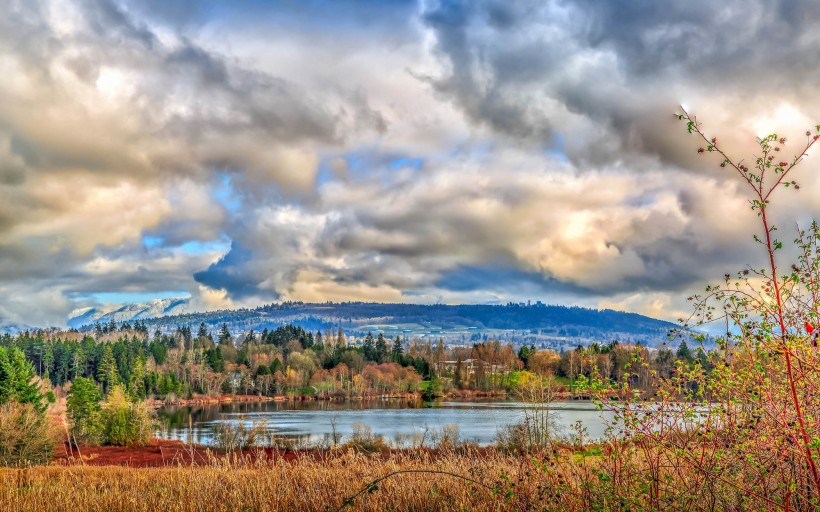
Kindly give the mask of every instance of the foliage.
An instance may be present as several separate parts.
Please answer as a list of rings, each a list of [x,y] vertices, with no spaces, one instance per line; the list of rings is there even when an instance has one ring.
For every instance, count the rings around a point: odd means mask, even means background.
[[[515,396],[522,402],[526,404],[524,421],[509,425],[498,432],[497,446],[502,449],[515,452],[526,452],[539,451],[552,448],[553,442],[560,433],[557,417],[557,413],[553,409],[554,403],[562,395],[564,388],[554,377],[550,376],[543,377],[524,370],[518,378],[515,390]]]
[[[268,445],[271,440],[268,434],[267,422],[263,421],[254,421],[249,424],[243,419],[240,418],[238,422],[222,422],[217,429],[215,435],[215,446],[219,449],[226,452],[241,451],[247,450],[256,446],[263,446]]]
[[[153,436],[153,415],[144,402],[131,402],[121,386],[115,386],[111,390],[101,408],[101,418],[103,439],[105,444],[120,446],[145,446]]]
[[[367,452],[373,452],[380,451],[387,448],[387,443],[382,435],[373,434],[372,428],[368,425],[360,423],[354,423],[353,427],[353,431],[343,446],[350,447]]]
[[[639,506],[659,510],[686,503],[688,508],[812,510],[820,506],[820,477],[817,466],[820,449],[817,433],[820,426],[820,356],[810,334],[817,328],[820,291],[820,229],[816,223],[805,229],[799,229],[793,246],[778,238],[772,219],[773,200],[781,188],[799,189],[793,171],[820,137],[820,126],[806,133],[806,140],[791,159],[782,156],[787,140],[774,134],[758,139],[758,151],[748,166],[726,154],[716,138],[707,136],[695,118],[684,111],[679,117],[705,144],[698,153],[719,155],[718,165],[737,174],[749,193],[751,210],[757,215],[760,230],[754,236],[767,263],[761,268],[750,266],[691,297],[695,312],[685,325],[704,325],[716,321],[727,330],[716,351],[707,354],[700,346],[693,355],[686,344],[678,347],[677,360],[671,351],[658,352],[662,364],[651,367],[645,354],[633,353],[624,373],[614,384],[607,374],[594,368],[587,381],[587,389],[595,393],[602,407],[613,411],[609,452],[599,465],[604,481],[602,496],[614,496]],[[635,392],[636,380],[650,378],[654,392],[650,395]]]
[[[50,402],[54,401],[53,393],[42,393],[41,385],[37,378],[32,364],[26,360],[24,353],[16,347],[5,348],[0,346],[0,405],[13,401],[25,404],[32,404],[36,411],[40,413],[44,412]]]
[[[92,380],[78,376],[73,382],[67,396],[67,414],[72,426],[71,431],[77,440],[87,444],[100,444],[102,440],[103,430],[100,401],[102,400],[102,395],[98,387]]]
[[[27,464],[40,464],[45,463],[52,457],[54,445],[54,433],[48,418],[31,403],[21,403],[10,401],[0,405],[0,465],[7,466],[15,466]]]

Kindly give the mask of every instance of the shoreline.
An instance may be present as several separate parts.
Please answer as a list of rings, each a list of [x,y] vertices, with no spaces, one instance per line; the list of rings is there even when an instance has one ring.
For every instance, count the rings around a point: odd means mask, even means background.
[[[150,406],[156,408],[166,406],[180,406],[215,405],[233,403],[293,402],[313,402],[317,401],[340,402],[391,400],[423,401],[422,394],[414,391],[414,393],[397,393],[369,394],[352,396],[342,395],[275,395],[271,396],[259,395],[224,394],[216,396],[195,396],[191,398],[176,398],[168,400],[152,399],[147,399],[146,403]],[[459,390],[440,396],[435,399],[475,399],[492,398],[499,399],[508,398],[510,394],[505,391],[483,391]]]

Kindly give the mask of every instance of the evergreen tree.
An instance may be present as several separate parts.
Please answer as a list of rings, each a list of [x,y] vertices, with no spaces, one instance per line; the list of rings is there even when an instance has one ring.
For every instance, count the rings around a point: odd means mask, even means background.
[[[55,360],[53,345],[51,341],[47,341],[45,344],[42,363],[43,365],[42,375],[44,380],[48,380]]]
[[[78,347],[74,352],[71,362],[71,374],[73,378],[75,378],[86,375],[87,370],[87,361],[86,354],[82,347]]]
[[[145,383],[145,373],[146,375],[145,361],[142,356],[138,356],[133,362],[130,368],[129,375],[128,390],[131,395],[136,398],[145,398],[146,394]]]
[[[392,358],[394,362],[398,363],[402,363],[403,353],[403,348],[402,341],[400,336],[396,336],[395,340],[393,341],[392,348],[391,353],[392,351]]]
[[[32,404],[40,412],[44,412],[48,406],[48,402],[53,400],[53,394],[41,393],[41,383],[36,379],[36,375],[33,365],[26,360],[24,352],[15,347],[6,348],[0,346],[0,404],[4,404],[10,401]]]
[[[211,369],[215,372],[224,372],[224,361],[222,352],[221,345],[214,348],[205,350],[204,355],[205,361]]]
[[[274,358],[270,366],[270,370],[271,374],[275,374],[278,371],[282,371],[282,364],[279,358]]]
[[[110,343],[105,343],[102,356],[97,369],[97,379],[103,386],[104,390],[106,393],[114,386],[118,385],[120,382],[120,378],[115,357]]]
[[[694,357],[691,351],[685,341],[686,340],[682,340],[676,352],[676,357],[689,363],[693,361]]]
[[[462,372],[463,374],[463,369],[462,360],[459,358],[456,365],[453,378],[453,382],[454,386],[458,389],[463,389],[464,385],[463,377]]]
[[[192,333],[190,327],[186,325],[180,328],[179,331],[182,336],[183,342],[183,347],[188,348],[192,348]]]
[[[100,402],[103,398],[98,387],[92,380],[77,376],[73,381],[67,397],[67,413],[72,425],[71,430],[75,437],[87,443],[94,444],[99,443],[102,429],[100,414],[101,409]]]
[[[388,347],[383,333],[379,333],[375,346],[377,360],[380,362],[385,362],[388,357]]]
[[[365,359],[371,361],[375,361],[377,356],[375,349],[375,345],[373,337],[371,332],[368,332],[364,340],[363,345],[363,350]]]
[[[218,335],[218,342],[220,346],[226,346],[233,347],[233,339],[228,328],[226,323],[223,323]]]
[[[209,334],[206,324],[202,321],[199,326],[198,331],[197,338],[201,341],[202,341],[208,338]]]

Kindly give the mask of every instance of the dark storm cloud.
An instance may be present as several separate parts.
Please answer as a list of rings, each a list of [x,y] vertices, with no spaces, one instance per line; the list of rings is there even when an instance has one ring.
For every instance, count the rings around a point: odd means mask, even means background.
[[[669,122],[671,113],[680,101],[720,98],[724,101],[716,109],[743,107],[736,104],[741,97],[752,114],[755,101],[778,102],[786,99],[801,102],[816,115],[820,113],[814,85],[820,75],[816,62],[820,35],[815,28],[820,16],[820,4],[809,1],[769,2],[760,1],[682,2],[565,0],[544,2],[436,2],[424,13],[424,20],[436,35],[437,50],[451,70],[431,79],[437,90],[458,105],[474,122],[487,125],[500,134],[552,147],[556,131],[571,140],[564,150],[579,164],[601,165],[624,159],[626,152],[660,157],[676,165],[697,166],[689,151],[682,153],[678,127]]]
[[[254,260],[253,253],[240,245],[233,243],[229,252],[206,270],[194,273],[194,280],[211,288],[226,290],[231,297],[242,298],[259,294],[258,281],[248,274],[246,265]]]

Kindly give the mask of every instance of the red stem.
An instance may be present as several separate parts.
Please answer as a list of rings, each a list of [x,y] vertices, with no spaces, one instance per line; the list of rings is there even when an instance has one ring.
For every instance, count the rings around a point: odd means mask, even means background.
[[[819,495],[820,493],[820,477],[811,450],[810,441],[806,427],[801,405],[796,389],[794,374],[791,358],[791,348],[787,345],[786,331],[782,301],[776,266],[767,216],[766,202],[762,202],[760,208],[763,226],[765,231],[767,249],[771,271],[771,277],[775,293],[778,320],[781,331],[781,341],[787,367],[787,375],[789,383],[791,396],[799,424],[807,459]]]

